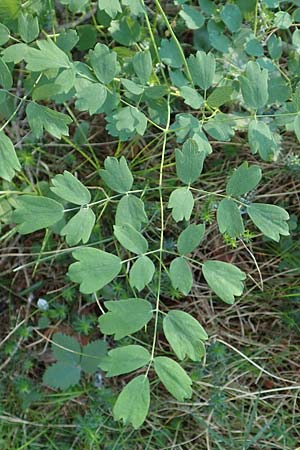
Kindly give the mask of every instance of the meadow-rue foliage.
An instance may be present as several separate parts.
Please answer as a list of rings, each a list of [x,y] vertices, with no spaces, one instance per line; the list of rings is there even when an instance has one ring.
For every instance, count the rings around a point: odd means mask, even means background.
[[[164,2],[137,0],[60,0],[57,15],[65,8],[68,13],[93,19],[92,23],[53,28],[49,25],[50,2],[36,1],[0,0],[0,115],[4,122],[0,132],[0,174],[9,204],[4,226],[24,236],[45,229],[42,251],[49,237],[71,254],[65,280],[75,286],[74,292],[90,296],[100,304],[98,326],[102,335],[113,336],[117,348],[109,348],[103,338],[81,345],[75,338],[59,332],[52,336],[52,349],[56,362],[46,369],[43,379],[45,385],[64,390],[79,383],[82,373],[97,374],[97,386],[102,386],[101,367],[107,378],[133,373],[134,377],[123,388],[113,407],[114,417],[137,428],[146,420],[151,403],[151,384],[158,380],[176,400],[183,401],[192,397],[192,379],[180,364],[182,360],[202,361],[209,336],[197,319],[182,310],[162,307],[161,287],[166,277],[177,296],[188,296],[193,288],[195,269],[215,296],[230,305],[243,295],[247,274],[230,261],[194,257],[194,253],[208,238],[205,224],[215,220],[221,236],[233,243],[240,239],[247,246],[250,230],[276,242],[289,234],[288,213],[281,206],[260,202],[256,197],[255,192],[263,183],[263,169],[267,163],[279,159],[281,152],[281,130],[288,129],[300,139],[299,40],[292,13],[279,10],[279,2],[270,0],[225,2],[174,0],[175,18],[169,20]],[[28,176],[22,142],[41,146],[51,143],[48,153],[54,152],[57,140],[70,144],[81,158],[72,168],[62,165],[59,173],[47,175],[47,166],[39,180]],[[204,190],[201,184],[214,149],[223,159],[222,146],[238,135],[247,136],[248,159],[232,169],[222,190]],[[115,144],[106,144],[105,155],[95,149],[89,139],[90,127],[96,122],[100,123]],[[126,285],[127,294],[116,300],[113,294],[103,302],[104,289],[119,282]],[[286,56],[290,77],[280,63],[285,29],[293,36]],[[24,119],[26,133],[21,137],[10,127],[18,114]],[[168,357],[163,354],[156,343],[160,325],[169,349]],[[215,205],[201,220],[199,210],[212,200]],[[49,303],[41,297],[36,304],[41,311],[51,310]],[[90,173],[78,177],[81,160],[88,164]],[[179,36],[184,29],[191,37],[181,46]],[[114,224],[109,228],[101,225],[113,214]],[[159,160],[154,162],[151,148],[159,148]],[[137,155],[136,146],[141,139],[145,149]],[[151,335],[150,344],[143,345],[144,334]],[[93,236],[96,227],[102,231],[100,240]],[[260,40],[259,28],[268,29]],[[18,83],[18,73],[22,73],[21,88]],[[174,244],[168,250],[167,241],[171,239]]]

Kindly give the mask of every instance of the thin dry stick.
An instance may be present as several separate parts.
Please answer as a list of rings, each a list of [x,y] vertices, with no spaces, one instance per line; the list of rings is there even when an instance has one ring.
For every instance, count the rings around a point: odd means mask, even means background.
[[[288,380],[271,373],[262,367],[257,364],[243,353],[236,348],[230,344],[226,342],[221,339],[216,339],[216,341],[217,341],[228,347],[237,353],[241,356],[251,364],[257,368],[264,373],[271,377],[280,381],[296,384],[296,382],[294,381]]]

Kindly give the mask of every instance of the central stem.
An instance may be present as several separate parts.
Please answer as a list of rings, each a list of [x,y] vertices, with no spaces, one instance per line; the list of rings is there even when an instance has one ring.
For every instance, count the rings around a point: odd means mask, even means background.
[[[159,257],[158,280],[156,300],[155,311],[155,317],[154,330],[150,362],[145,375],[146,377],[148,373],[154,358],[156,344],[157,338],[157,333],[159,310],[160,296],[161,286],[162,264],[163,251],[164,235],[164,208],[162,188],[163,182],[163,173],[164,167],[167,137],[169,129],[170,123],[170,94],[167,100],[167,121],[166,126],[164,130],[164,136],[163,140],[161,160],[160,164],[159,179],[159,186],[158,184],[159,191],[160,213],[161,224],[160,237]]]

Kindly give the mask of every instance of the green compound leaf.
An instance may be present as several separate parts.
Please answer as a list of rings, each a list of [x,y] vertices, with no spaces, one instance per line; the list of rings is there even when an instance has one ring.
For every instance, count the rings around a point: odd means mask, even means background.
[[[271,58],[275,60],[280,58],[282,54],[282,42],[281,37],[279,37],[274,34],[272,34],[268,40],[267,44],[269,53]]]
[[[88,2],[88,0],[60,0],[60,3],[68,6],[69,10],[74,13],[76,13],[85,12],[85,8]]]
[[[218,204],[217,215],[217,221],[219,228],[221,234],[227,233],[230,237],[234,238],[240,236],[244,233],[244,226],[240,211],[238,207],[234,201],[230,199],[224,199]]]
[[[63,206],[59,203],[47,197],[27,195],[22,195],[17,200],[17,205],[15,210],[12,214],[11,222],[18,224],[17,229],[20,234],[27,234],[53,225],[62,219],[64,212]]]
[[[35,87],[32,94],[32,99],[36,101],[43,100],[48,100],[53,96],[57,94],[62,93],[62,86],[59,85],[55,83],[45,83],[45,84]]]
[[[123,339],[122,338],[138,331],[150,321],[153,315],[152,306],[148,301],[138,298],[130,298],[130,299],[114,301],[108,301],[104,303],[109,312],[106,313],[99,318],[99,323],[100,329],[103,334],[110,335],[115,334],[115,340]]]
[[[51,191],[61,198],[67,201],[77,205],[85,205],[90,202],[91,196],[89,190],[73,175],[69,172],[65,170],[63,174],[59,174],[55,176],[52,180],[53,187],[50,188]]]
[[[194,7],[186,5],[183,5],[181,10],[179,14],[185,22],[186,25],[188,29],[195,30],[200,28],[204,25],[205,21],[204,17],[199,10]]]
[[[264,107],[268,100],[268,71],[265,69],[261,69],[258,63],[251,61],[249,61],[246,66],[246,70],[244,75],[240,77],[240,82],[242,94],[244,100],[247,106],[254,109],[258,109]]]
[[[172,208],[172,215],[173,219],[177,222],[184,220],[189,220],[191,216],[194,204],[194,200],[191,191],[186,187],[182,187],[184,188],[179,188],[173,191],[170,196],[168,204],[168,208]]]
[[[9,30],[4,24],[0,23],[0,43],[1,47],[3,45],[9,40],[10,36],[10,32]]]
[[[114,226],[114,234],[117,239],[123,247],[135,254],[141,254],[147,252],[148,248],[148,243],[141,233],[135,229],[131,224],[125,224],[120,226]]]
[[[43,376],[43,384],[55,389],[65,390],[72,386],[76,385],[80,382],[81,369],[79,366],[75,366],[69,363],[61,362],[57,362],[46,369]]]
[[[115,220],[117,227],[126,224],[126,223],[132,225],[135,229],[140,230],[143,223],[148,223],[148,218],[145,211],[143,201],[139,198],[131,194],[129,194],[122,197],[119,202],[117,207]]]
[[[154,368],[157,375],[162,383],[175,399],[179,401],[183,401],[187,398],[191,398],[192,394],[192,388],[191,390],[192,381],[185,371],[178,363],[171,359],[167,357],[155,357],[154,360]]]
[[[155,271],[155,267],[153,262],[148,256],[142,255],[135,261],[131,268],[129,275],[129,281],[131,288],[135,288],[139,291],[143,290],[145,286],[150,283],[154,275]]]
[[[230,48],[232,44],[231,40],[225,35],[224,36],[224,32],[220,33],[220,32],[216,30],[211,30],[208,35],[209,37],[209,41],[213,48],[222,53],[228,53]]]
[[[297,115],[294,120],[294,130],[297,138],[300,143],[300,115]]]
[[[37,45],[40,49],[31,48],[33,47],[28,48],[24,56],[24,58],[27,64],[26,68],[30,71],[35,72],[41,72],[50,69],[71,68],[71,63],[66,53],[61,50],[52,40],[48,39],[46,40],[41,40],[37,41]]]
[[[141,95],[144,91],[144,87],[139,84],[136,83],[131,80],[127,79],[121,78],[121,81],[123,85],[128,92],[133,94],[136,95]]]
[[[52,341],[52,350],[55,358],[59,361],[64,362],[73,363],[74,365],[79,364],[81,352],[81,347],[78,341],[74,338],[70,336],[63,333],[54,333]]]
[[[1,0],[0,7],[0,20],[7,21],[13,20],[16,19],[21,9],[21,1],[19,0]]]
[[[64,52],[68,52],[72,50],[78,42],[79,40],[79,33],[73,29],[69,29],[66,31],[61,32],[57,38],[56,42],[59,48],[61,48]]]
[[[192,55],[188,58],[188,64],[194,84],[204,90],[206,90],[212,86],[215,74],[216,64],[214,55],[211,53],[206,54],[204,51],[197,51],[196,56]]]
[[[162,39],[161,42],[161,46],[159,50],[159,53],[161,58],[164,63],[171,67],[175,68],[179,68],[181,67],[183,63],[182,58],[175,41],[172,39]]]
[[[205,131],[210,135],[213,139],[221,141],[230,141],[230,140],[234,134],[234,121],[230,120],[229,116],[222,113],[218,113],[212,118],[207,121],[204,126]]]
[[[134,56],[132,62],[134,70],[139,80],[142,84],[146,84],[148,82],[152,72],[152,60],[150,51],[146,51],[142,52],[137,52]]]
[[[20,35],[22,40],[27,43],[31,42],[38,37],[40,29],[39,28],[39,24],[38,17],[27,13],[22,12],[18,17],[18,31]]]
[[[25,57],[25,55],[29,48],[26,44],[22,43],[18,43],[20,44],[15,44],[8,47],[2,51],[3,57],[3,61],[6,62],[14,62],[14,64],[16,64],[23,60]]]
[[[282,11],[280,11],[275,14],[274,23],[274,27],[276,27],[283,30],[287,30],[292,24],[293,22],[292,18],[289,13]]]
[[[12,88],[13,83],[13,79],[10,71],[8,67],[2,58],[0,58],[0,86],[1,86],[5,89],[10,90],[8,89]]]
[[[208,339],[207,333],[205,331],[198,321],[189,314],[178,310],[173,310],[168,312],[163,321],[163,328],[165,336],[168,342],[178,358],[182,360],[187,356],[193,361],[200,361],[203,357],[205,353],[205,349],[203,341]]]
[[[185,295],[188,295],[192,287],[193,283],[193,277],[191,269],[189,265],[186,260],[182,257],[177,257],[171,262],[169,271],[170,275],[171,282],[174,289],[177,289]]]
[[[99,83],[89,83],[86,85],[78,88],[76,94],[77,98],[76,103],[76,108],[80,111],[88,111],[90,115],[95,114],[104,104],[106,100],[107,96],[107,91],[105,87]]]
[[[280,240],[280,235],[287,236],[289,235],[289,227],[287,222],[289,219],[289,214],[282,208],[275,205],[264,204],[260,203],[252,203],[247,209],[248,214],[253,222],[257,227],[264,235],[277,242]]]
[[[177,114],[174,122],[170,127],[176,134],[177,142],[181,143],[190,137],[195,140],[195,136],[202,131],[201,125],[199,121],[191,114],[182,113],[184,114]]]
[[[144,366],[149,363],[151,357],[149,352],[143,347],[139,345],[129,345],[122,347],[111,350],[106,357],[101,360],[100,364],[100,368],[106,372],[106,377],[111,377],[129,373],[138,369]]]
[[[150,402],[150,387],[148,378],[143,375],[140,375],[129,382],[123,389],[119,395],[113,409],[114,420],[118,420],[123,419],[124,425],[131,423],[134,429],[138,429],[144,422],[148,413]]]
[[[226,303],[230,304],[234,304],[234,297],[242,295],[244,287],[243,280],[247,279],[246,278],[246,274],[234,265],[220,261],[207,261],[203,264],[202,271],[205,279],[210,288]]]
[[[261,180],[262,176],[262,172],[259,166],[253,165],[249,167],[247,162],[244,162],[235,170],[227,183],[226,187],[226,191],[227,195],[234,196],[241,196],[248,192],[252,190],[258,185]]]
[[[252,120],[249,124],[248,133],[248,137],[250,148],[253,154],[259,153],[259,154],[263,160],[268,161],[272,160],[277,150],[277,144],[275,140],[274,141],[274,136],[267,124],[261,121]]]
[[[198,0],[199,5],[201,9],[205,14],[209,16],[214,15],[217,11],[217,7],[212,0]]]
[[[110,25],[109,30],[113,39],[119,43],[125,46],[132,46],[140,40],[141,36],[141,28],[138,21],[133,17],[128,16],[130,15],[126,15],[117,20],[113,20]]]
[[[197,225],[195,224],[191,224],[181,232],[178,238],[177,247],[180,255],[185,255],[191,252],[197,248],[203,239],[205,232],[205,224],[201,224]]]
[[[88,344],[82,347],[82,353],[81,360],[80,364],[84,372],[91,374],[95,373],[98,369],[102,360],[104,359],[107,353],[107,343],[104,341],[99,339],[91,342]]]
[[[178,178],[185,184],[189,185],[196,181],[199,177],[203,169],[203,163],[206,156],[205,152],[200,151],[196,142],[192,139],[188,139],[184,144],[181,151],[177,148],[175,152],[176,160],[176,170]]]
[[[204,151],[207,155],[213,152],[210,144],[208,141],[206,136],[203,131],[199,120],[198,120],[190,114],[177,114],[175,122],[169,127],[176,133],[177,141],[181,143],[190,137],[197,142],[200,151]]]
[[[233,92],[233,90],[232,86],[227,85],[229,86],[221,86],[214,89],[207,99],[207,103],[210,107],[214,108],[218,108],[224,104],[229,102],[231,100],[231,96]]]
[[[132,15],[137,16],[145,13],[145,7],[140,0],[122,0],[122,4],[128,6],[132,14]]]
[[[268,102],[269,104],[276,103],[274,104],[282,103],[286,101],[291,98],[292,92],[292,91],[290,87],[286,82],[283,77],[277,76],[275,77],[270,79],[268,83],[268,93],[269,97]]]
[[[116,15],[120,12],[122,12],[122,9],[119,0],[98,0],[98,7],[106,12],[111,18],[115,18]]]
[[[118,161],[116,157],[107,157],[104,162],[105,169],[100,169],[100,175],[103,180],[109,188],[119,193],[124,193],[128,192],[132,188],[133,182],[133,177],[128,167],[126,160],[123,155]]]
[[[292,42],[294,47],[298,50],[299,50],[300,44],[300,31],[296,29],[293,33],[292,38]],[[1,27],[0,29],[0,43],[1,41]]]
[[[95,74],[99,81],[107,85],[112,81],[119,71],[119,66],[117,62],[117,54],[109,49],[106,45],[98,43],[93,50],[89,51],[89,56],[91,65],[94,70]]]
[[[80,292],[87,294],[93,293],[102,288],[113,280],[119,273],[122,267],[121,260],[116,256],[98,249],[92,248],[83,248],[73,251],[72,256],[79,261],[70,265],[68,272],[68,276],[73,282],[80,283]]]
[[[246,45],[245,48],[246,53],[251,56],[262,57],[264,54],[264,49],[262,45],[259,40],[253,37],[248,40]]]
[[[77,244],[81,241],[85,244],[89,239],[95,224],[96,218],[94,212],[89,208],[81,208],[68,222],[61,231],[61,235],[66,237],[66,241],[68,245],[73,246]]]
[[[227,4],[222,8],[221,12],[220,17],[227,27],[232,33],[237,31],[240,29],[242,21],[242,14],[240,9],[237,5],[233,4]]]
[[[69,69],[65,69],[60,72],[55,81],[54,88],[59,89],[59,93],[65,93],[65,94],[69,93],[72,88],[74,87],[75,83],[76,72],[74,68],[73,67]],[[37,87],[34,92],[35,93],[38,89]],[[43,86],[40,87],[43,88]],[[48,86],[50,85],[45,85]]]
[[[199,129],[192,137],[194,141],[196,141],[197,144],[200,151],[205,153],[206,156],[212,153],[212,149],[211,145],[202,129]]]
[[[41,138],[43,134],[43,129],[53,136],[59,139],[64,135],[67,136],[69,135],[68,125],[73,121],[69,116],[62,113],[58,112],[36,103],[30,102],[26,109],[27,119],[31,129],[36,138]]]
[[[13,145],[9,137],[7,137],[3,131],[0,131],[0,177],[10,182],[15,175],[16,171],[19,171],[21,168],[18,158]]]
[[[136,108],[131,106],[126,107],[122,108],[116,113],[111,116],[106,117],[108,123],[106,128],[110,133],[111,135],[120,137],[121,140],[126,140],[131,137],[136,133],[143,136],[147,127],[147,119],[145,115],[140,111]]]
[[[183,98],[185,103],[186,104],[190,106],[194,109],[200,109],[200,108],[204,102],[204,100],[202,96],[193,88],[188,86],[183,86],[180,90],[180,94]]]

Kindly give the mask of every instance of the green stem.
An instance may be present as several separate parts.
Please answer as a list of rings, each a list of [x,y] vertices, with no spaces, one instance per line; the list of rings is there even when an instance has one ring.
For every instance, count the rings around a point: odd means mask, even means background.
[[[256,0],[255,11],[254,23],[254,27],[253,32],[254,32],[254,36],[256,36],[257,32],[258,20],[258,8],[259,0]]]
[[[160,300],[161,283],[162,269],[163,247],[164,237],[164,207],[162,187],[163,181],[163,175],[165,158],[167,139],[167,134],[169,129],[170,123],[170,94],[167,101],[168,111],[167,110],[168,116],[166,126],[164,133],[164,137],[163,141],[160,167],[159,176],[159,193],[160,211],[161,223],[160,238],[159,257],[158,280],[157,292],[155,309],[155,313],[154,332],[151,353],[151,358],[145,376],[147,376],[154,358],[157,336],[158,321]]]
[[[32,88],[26,95],[21,98],[20,102],[9,118],[7,120],[0,128],[0,132],[4,130],[7,125],[11,122],[21,107],[23,103],[27,100],[28,97],[37,85],[39,82],[43,74],[40,74],[37,79]]]
[[[141,2],[143,5],[145,10],[145,14],[144,14],[146,22],[150,37],[156,57],[160,64],[160,67],[161,71],[164,81],[167,85],[169,84],[164,70],[163,67],[162,61],[161,61],[159,53],[155,40],[154,35],[152,30],[150,21],[146,11],[146,7],[144,1],[145,0],[141,0]]]
[[[160,13],[161,14],[167,28],[174,41],[179,52],[184,66],[187,77],[193,86],[194,84],[192,78],[186,59],[182,48],[172,28],[164,11],[161,5],[159,0],[154,0],[157,7]]]

